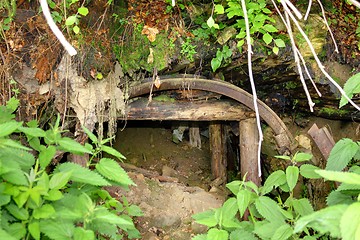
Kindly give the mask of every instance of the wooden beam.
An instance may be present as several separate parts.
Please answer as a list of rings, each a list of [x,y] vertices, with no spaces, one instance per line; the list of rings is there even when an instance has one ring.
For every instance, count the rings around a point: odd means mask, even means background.
[[[209,129],[211,160],[211,166],[212,174],[214,178],[222,178],[225,182],[226,178],[226,154],[224,144],[225,146],[225,140],[223,132],[223,129],[221,124],[217,122],[211,122],[209,125]]]
[[[237,121],[251,117],[255,117],[253,111],[234,100],[217,100],[213,99],[205,101],[171,101],[163,102],[154,100],[148,104],[148,98],[142,98],[130,103],[127,110],[126,119],[129,120],[166,120],[189,121],[215,121],[219,120],[232,121]]]
[[[244,120],[240,121],[239,127],[240,162],[241,174],[243,178],[246,174],[246,181],[253,181],[259,187],[261,183],[261,178],[259,177],[258,166],[258,142],[259,138],[258,131],[255,118],[251,118]]]

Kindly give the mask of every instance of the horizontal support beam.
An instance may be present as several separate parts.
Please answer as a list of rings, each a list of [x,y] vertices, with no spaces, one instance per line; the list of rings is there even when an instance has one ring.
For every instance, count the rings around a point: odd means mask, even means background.
[[[128,106],[126,117],[127,120],[168,120],[191,121],[214,121],[218,120],[225,121],[238,121],[249,118],[253,118],[255,116],[253,111],[247,107],[233,100],[217,100],[213,99],[200,101],[182,101],[164,102],[153,100],[148,104],[148,98],[140,98],[130,103]]]

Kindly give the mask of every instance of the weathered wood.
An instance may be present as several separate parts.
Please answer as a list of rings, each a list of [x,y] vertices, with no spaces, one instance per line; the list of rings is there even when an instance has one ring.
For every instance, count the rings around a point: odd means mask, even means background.
[[[205,101],[170,101],[164,102],[152,100],[149,104],[147,98],[141,98],[129,104],[126,115],[128,120],[169,120],[192,121],[211,121],[222,120],[237,121],[255,116],[254,115],[253,111],[233,100],[215,100],[213,99]]]
[[[259,187],[261,183],[261,178],[259,177],[258,166],[258,142],[259,138],[255,117],[250,119],[242,120],[239,124],[239,133],[240,159],[241,173],[242,177],[246,175],[246,181],[253,181]]]
[[[211,166],[212,174],[214,178],[221,178],[225,180],[226,180],[226,154],[224,146],[225,140],[223,136],[223,132],[221,123],[216,122],[211,122],[209,125],[210,142],[211,160]]]
[[[328,159],[329,156],[332,149],[335,144],[335,142],[332,136],[326,127],[319,129],[317,125],[314,123],[310,129],[308,130],[308,134],[309,134],[320,151],[324,159]]]

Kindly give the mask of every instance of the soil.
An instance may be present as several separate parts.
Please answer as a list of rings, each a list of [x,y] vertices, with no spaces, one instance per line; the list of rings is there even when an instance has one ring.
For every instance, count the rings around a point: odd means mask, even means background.
[[[176,144],[172,141],[172,129],[178,123],[172,122],[132,121],[119,128],[114,146],[127,157],[127,162],[160,176],[170,177],[170,180],[177,178],[178,182],[160,182],[159,178],[146,176],[136,171],[130,171],[129,174],[137,185],[127,192],[123,192],[131,203],[136,204],[143,210],[144,216],[136,219],[136,224],[142,235],[142,239],[166,239],[187,240],[196,234],[206,232],[206,227],[196,224],[191,217],[192,214],[219,207],[229,194],[222,186],[218,186],[211,175],[209,145],[208,138],[202,136],[202,149],[191,148],[186,133],[183,142]],[[306,133],[315,122],[319,128],[327,127],[336,141],[345,137],[359,140],[359,123],[338,121],[312,117],[304,117],[300,119],[282,118],[294,136],[302,135],[308,137]],[[322,187],[320,183],[311,183],[321,186],[312,191],[314,195],[312,201],[319,207],[323,206],[326,199],[321,197],[326,195],[330,188]],[[318,154],[315,146],[310,146],[313,153]]]

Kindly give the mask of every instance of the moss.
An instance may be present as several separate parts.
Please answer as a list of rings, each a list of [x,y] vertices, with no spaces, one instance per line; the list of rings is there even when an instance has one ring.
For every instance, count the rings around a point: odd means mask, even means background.
[[[327,107],[323,107],[325,108],[320,109],[320,115],[329,116],[329,117],[334,116],[344,117],[349,116],[350,112],[347,110],[336,109]]]
[[[170,41],[167,37],[167,34],[163,33],[157,34],[155,41],[151,43],[146,36],[141,34],[140,28],[138,28],[133,30],[132,36],[129,36],[127,41],[123,45],[114,45],[114,52],[117,59],[120,63],[122,67],[124,72],[134,72],[143,69],[147,71],[152,72],[155,67],[159,71],[165,69],[168,65],[168,61],[169,57],[173,52]],[[149,59],[153,59],[150,62]],[[152,49],[152,52],[149,50]]]

